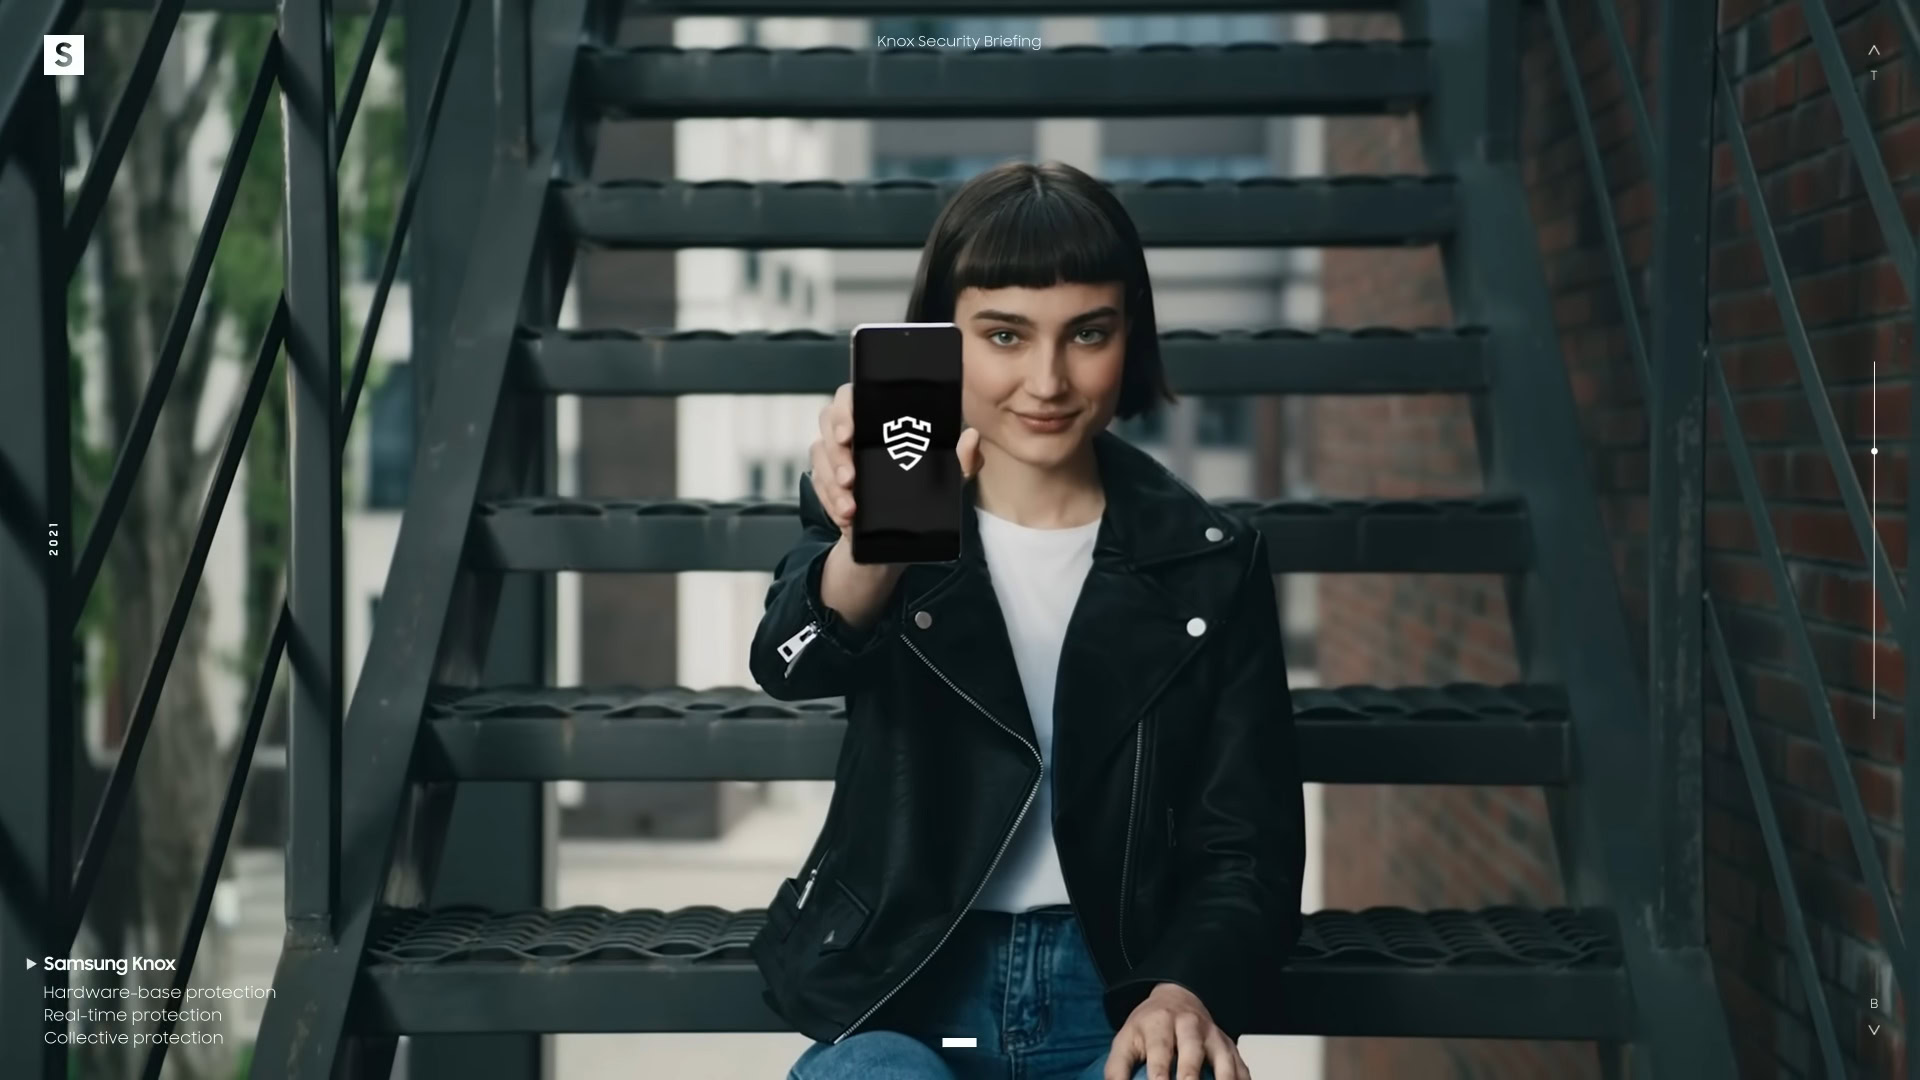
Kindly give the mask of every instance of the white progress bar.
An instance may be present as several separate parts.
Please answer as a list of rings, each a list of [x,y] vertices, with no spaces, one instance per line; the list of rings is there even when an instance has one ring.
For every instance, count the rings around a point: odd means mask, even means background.
[[[978,1041],[976,1037],[943,1037],[942,1042],[943,1048],[977,1048]]]

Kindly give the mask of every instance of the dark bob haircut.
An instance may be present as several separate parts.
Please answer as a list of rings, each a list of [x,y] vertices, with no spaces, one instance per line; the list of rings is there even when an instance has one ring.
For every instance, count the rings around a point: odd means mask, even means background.
[[[1104,185],[1079,169],[1056,161],[1038,165],[1012,161],[980,173],[961,187],[937,218],[922,255],[905,318],[912,322],[952,322],[957,298],[967,288],[1047,287],[1062,283],[1122,285],[1127,332],[1123,374],[1115,415],[1125,420],[1177,399],[1166,382],[1146,261],[1137,230],[1122,205]]]

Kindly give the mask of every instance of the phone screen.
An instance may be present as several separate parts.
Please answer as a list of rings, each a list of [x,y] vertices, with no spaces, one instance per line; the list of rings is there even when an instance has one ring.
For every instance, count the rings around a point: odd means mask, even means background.
[[[962,426],[961,391],[961,337],[952,323],[861,325],[852,334],[854,501],[852,555],[858,563],[939,562],[959,558],[964,483],[954,449]]]

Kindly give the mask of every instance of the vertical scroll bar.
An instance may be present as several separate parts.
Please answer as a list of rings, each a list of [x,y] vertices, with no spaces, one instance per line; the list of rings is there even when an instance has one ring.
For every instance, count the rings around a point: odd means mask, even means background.
[[[1715,5],[1670,0],[1662,6],[1658,147],[1652,173],[1661,213],[1655,229],[1652,284],[1652,398],[1650,406],[1649,711],[1661,861],[1660,898],[1653,936],[1660,946],[1680,947],[1703,944],[1702,675],[1703,510],[1708,241],[1715,30]]]
[[[286,182],[285,223],[291,515],[289,593],[293,632],[289,645],[292,681],[288,735],[289,836],[286,863],[286,906],[290,937],[298,943],[323,944],[333,941],[340,855],[341,722],[343,701],[342,629],[341,466],[337,435],[341,397],[338,224],[331,0],[281,0],[279,34],[283,57],[282,93]]]
[[[0,757],[0,1019],[0,1076],[64,1080],[68,1064],[63,1047],[46,1045],[43,992],[66,986],[66,975],[47,971],[42,960],[60,948],[71,868],[73,666],[71,601],[72,547],[68,346],[62,244],[64,205],[59,167],[61,144],[57,83],[50,77],[30,75],[4,140],[12,156],[0,161],[0,252],[0,326],[6,327],[10,360],[0,364],[0,647],[0,686],[7,687],[6,749]]]

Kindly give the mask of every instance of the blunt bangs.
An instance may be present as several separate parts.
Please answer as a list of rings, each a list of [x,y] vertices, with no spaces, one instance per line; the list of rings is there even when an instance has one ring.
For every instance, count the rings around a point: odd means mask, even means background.
[[[962,186],[937,218],[923,253],[906,319],[914,322],[951,322],[957,298],[965,289],[1044,288],[1061,284],[1120,284],[1127,325],[1125,364],[1116,416],[1129,419],[1175,398],[1165,381],[1146,259],[1134,224],[1112,192],[1084,172],[1059,162],[1040,165],[1012,162],[983,172]]]
[[[992,289],[1011,287],[1043,288],[1062,283],[1098,285],[1117,281],[1125,286],[1129,300],[1144,274],[1136,261],[1136,249],[1092,202],[1069,191],[1050,190],[1037,186],[1024,187],[993,205],[987,206],[977,227],[963,237],[953,260],[950,281],[954,297],[969,287]]]

